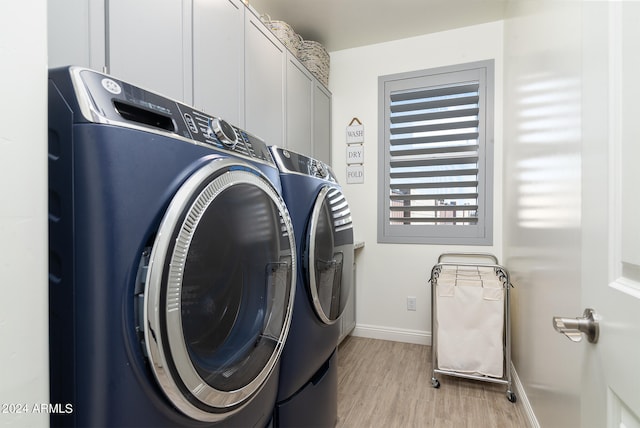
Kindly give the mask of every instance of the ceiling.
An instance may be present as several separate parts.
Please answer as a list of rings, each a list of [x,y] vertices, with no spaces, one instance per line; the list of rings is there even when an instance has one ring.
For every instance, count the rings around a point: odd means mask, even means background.
[[[273,20],[284,21],[293,27],[294,31],[307,40],[314,40],[322,43],[329,52],[405,38],[503,19],[507,0],[248,0],[249,5],[260,14],[267,14]]]

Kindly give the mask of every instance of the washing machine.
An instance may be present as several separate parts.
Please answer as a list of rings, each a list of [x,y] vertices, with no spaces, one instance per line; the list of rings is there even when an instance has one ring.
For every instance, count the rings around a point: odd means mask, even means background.
[[[276,397],[281,357],[292,316],[297,258],[292,222],[281,194],[278,170],[264,142],[221,119],[104,74],[82,68],[68,67],[49,71],[49,208],[50,376],[51,426],[103,427],[197,427],[220,426],[263,427],[271,424]]]
[[[353,283],[354,243],[351,213],[346,199],[330,167],[322,162],[295,152],[272,146],[272,153],[280,170],[284,198],[292,218],[298,254],[299,266],[292,323],[288,340],[283,351],[279,390],[274,420],[277,427],[335,426],[337,418],[337,368],[336,351],[340,333],[340,318],[349,297]]]

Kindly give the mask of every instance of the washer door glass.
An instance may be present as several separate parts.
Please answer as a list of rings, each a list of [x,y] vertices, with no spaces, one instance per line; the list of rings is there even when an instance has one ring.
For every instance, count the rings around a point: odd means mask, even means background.
[[[319,193],[316,199],[310,220],[305,252],[307,256],[305,258],[308,287],[316,313],[322,322],[329,324],[335,323],[342,313],[346,305],[352,285],[353,265],[353,230],[350,210],[344,195],[337,187],[325,186]]]
[[[222,159],[211,162],[191,176],[174,197],[160,227],[151,253],[145,291],[145,340],[152,369],[168,398],[187,415],[203,421],[217,421],[229,416],[239,409],[262,387],[277,363],[288,332],[293,300],[295,263],[294,238],[290,219],[282,199],[268,182],[258,172],[236,162]]]

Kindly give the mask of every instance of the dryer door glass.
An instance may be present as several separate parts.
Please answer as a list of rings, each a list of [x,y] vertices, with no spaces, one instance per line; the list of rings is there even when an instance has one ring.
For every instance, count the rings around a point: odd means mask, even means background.
[[[185,413],[202,420],[219,420],[222,414],[235,411],[259,390],[277,363],[287,334],[291,315],[295,256],[293,234],[289,217],[282,201],[271,185],[257,173],[232,167],[220,168],[220,160],[190,178],[176,195],[165,216],[152,252],[145,296],[149,329],[145,336],[155,374],[168,396]]]
[[[353,247],[353,231],[350,210],[343,194],[338,188],[327,186],[320,191],[313,208],[305,250],[306,255],[305,260],[308,286],[316,313],[323,323],[332,324],[338,320],[346,305],[352,285]]]

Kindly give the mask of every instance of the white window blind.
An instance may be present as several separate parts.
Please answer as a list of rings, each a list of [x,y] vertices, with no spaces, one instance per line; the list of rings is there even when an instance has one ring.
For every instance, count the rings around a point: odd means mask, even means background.
[[[384,242],[405,242],[487,244],[491,241],[490,213],[492,168],[488,141],[492,140],[492,125],[489,121],[488,108],[492,97],[488,96],[487,83],[492,74],[487,71],[492,61],[456,67],[390,76],[380,77],[381,107],[381,160],[381,186],[380,193],[382,210],[379,214],[379,241]]]

